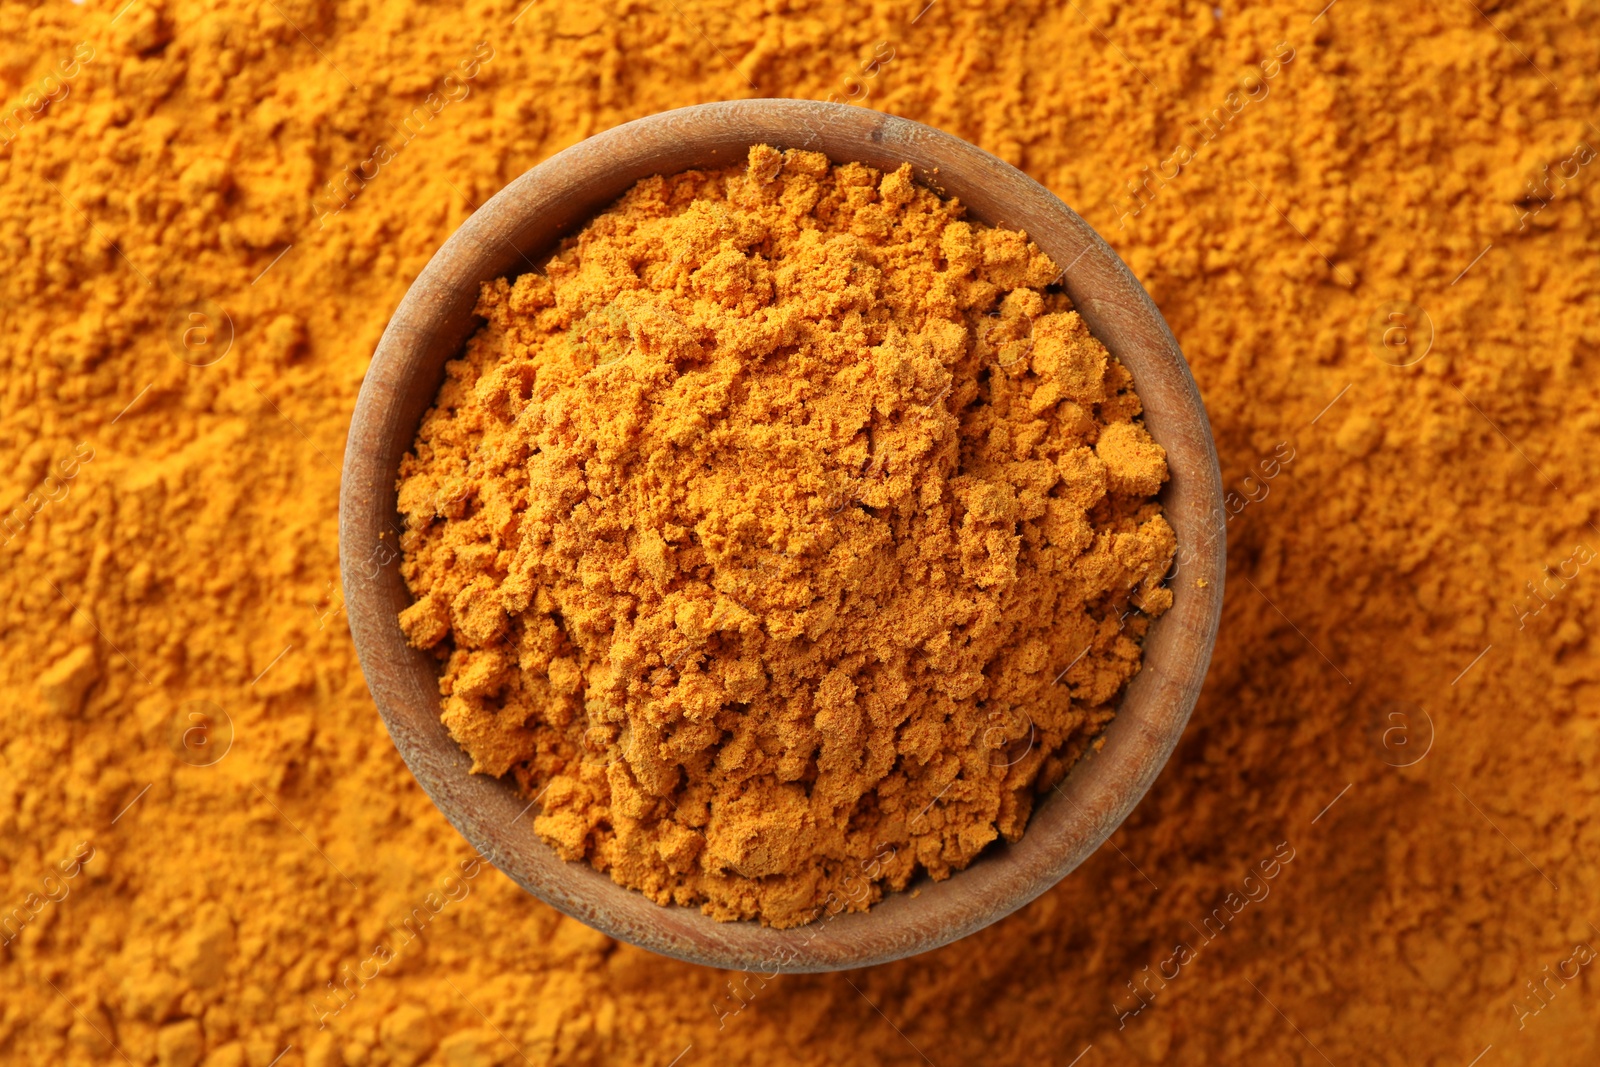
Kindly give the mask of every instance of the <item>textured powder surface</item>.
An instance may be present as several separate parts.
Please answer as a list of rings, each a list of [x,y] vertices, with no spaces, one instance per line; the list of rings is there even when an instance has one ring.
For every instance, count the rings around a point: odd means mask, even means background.
[[[781,2],[345,4],[306,0],[5,1],[0,3],[0,100],[31,115],[0,149],[0,509],[32,518],[1,535],[0,925],[0,982],[0,1062],[139,1064],[277,1067],[798,1064],[1206,1064],[1581,1065],[1600,1061],[1596,964],[1576,965],[1600,924],[1600,537],[1594,442],[1600,430],[1600,173],[1577,145],[1600,146],[1600,5],[1460,2],[1044,3],[785,4]],[[469,212],[522,171],[592,132],[671,107],[734,97],[835,95],[941,127],[1017,164],[1086,216],[1152,291],[1204,393],[1231,498],[1226,599],[1214,664],[1182,744],[1130,821],[1071,877],[1002,923],[930,955],[850,974],[762,978],[703,970],[614,943],[540,904],[472,854],[407,773],[372,708],[339,609],[336,508],[344,433],[370,352],[413,276]],[[232,345],[216,360],[171,341],[169,317],[204,298],[232,321]],[[184,736],[190,701],[213,702],[233,726],[221,760]],[[1413,303],[1410,356],[1373,348],[1394,302]],[[377,172],[375,153],[435,91],[442,109]],[[325,185],[368,161],[373,180],[334,215]],[[493,50],[461,100],[438,89],[486,41]],[[1249,93],[1286,41],[1295,58]],[[1229,893],[1249,902],[1218,931]]]
[[[477,311],[488,321],[456,362],[400,473],[406,578],[418,599],[400,618],[413,644],[440,649],[445,723],[484,774],[514,774],[542,807],[534,828],[567,859],[586,859],[662,903],[702,904],[708,915],[791,926],[844,907],[862,909],[921,870],[943,879],[996,839],[1021,836],[1036,790],[1050,787],[1093,739],[1140,660],[1137,639],[1172,600],[1161,579],[1174,558],[1174,535],[1150,497],[1167,477],[1164,454],[1143,429],[1131,380],[1051,284],[1060,271],[1021,234],[969,225],[958,206],[912,184],[909,165],[887,175],[811,152],[751,147],[747,167],[644,180],[535,272],[485,286]]]

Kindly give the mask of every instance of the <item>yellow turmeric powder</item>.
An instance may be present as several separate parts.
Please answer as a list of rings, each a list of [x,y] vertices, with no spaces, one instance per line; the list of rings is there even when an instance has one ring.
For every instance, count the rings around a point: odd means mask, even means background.
[[[488,321],[456,362],[400,473],[406,577],[418,599],[400,618],[413,645],[439,650],[445,723],[484,774],[513,773],[542,808],[533,825],[567,859],[585,859],[661,903],[697,903],[713,916],[789,926],[815,918],[829,899],[859,910],[922,870],[943,879],[996,839],[1021,836],[1037,789],[1049,789],[1094,738],[1139,662],[1138,636],[1172,601],[1162,582],[1176,543],[1152,496],[1166,478],[1164,454],[1141,427],[1133,382],[1052,286],[1059,269],[1020,233],[967,224],[960,207],[912,184],[909,164],[887,174],[811,152],[753,146],[746,167],[643,180],[536,272],[486,285],[476,311]]]
[[[501,2],[342,6],[319,0],[0,3],[0,553],[0,707],[0,1062],[228,1067],[753,1063],[1016,1064],[1585,1064],[1600,1060],[1592,903],[1600,891],[1600,729],[1596,486],[1600,178],[1594,162],[1600,11],[1591,0],[1560,3],[1013,3]],[[528,167],[591,133],[674,106],[750,95],[846,99],[935,125],[1016,163],[1087,217],[1148,287],[1189,358],[1207,404],[1230,497],[1228,594],[1214,664],[1182,745],[1121,832],[1072,876],[1009,919],[932,954],[848,975],[753,976],[706,971],[616,943],[541,904],[476,858],[418,788],[382,732],[341,619],[336,508],[344,433],[369,354],[412,277],[469,212]],[[373,156],[483,41],[495,54],[338,213],[317,221],[343,174]]]

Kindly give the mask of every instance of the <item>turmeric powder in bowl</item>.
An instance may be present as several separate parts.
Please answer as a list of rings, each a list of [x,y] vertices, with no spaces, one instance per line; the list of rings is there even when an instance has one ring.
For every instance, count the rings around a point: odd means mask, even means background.
[[[815,153],[754,146],[746,166],[645,179],[529,274],[484,284],[476,312],[486,321],[454,362],[399,474],[404,577],[417,600],[399,619],[410,642],[440,657],[444,723],[481,774],[512,775],[540,809],[533,828],[566,859],[585,861],[661,904],[698,905],[712,917],[794,927],[840,907],[861,910],[923,873],[945,879],[998,839],[1021,837],[1037,793],[1052,787],[1095,742],[1140,663],[1140,638],[1172,601],[1163,583],[1176,543],[1154,497],[1167,475],[1165,455],[1144,430],[1131,376],[1092,335],[1054,282],[1060,271],[1024,234],[964,222],[962,207],[912,183],[909,165],[889,174]]]

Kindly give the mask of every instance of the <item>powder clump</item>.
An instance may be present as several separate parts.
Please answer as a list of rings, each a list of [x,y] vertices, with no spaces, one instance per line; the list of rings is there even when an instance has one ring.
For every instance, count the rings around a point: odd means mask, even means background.
[[[661,903],[699,905],[712,916],[794,926],[836,907],[865,908],[921,871],[947,878],[996,840],[1021,836],[1034,801],[1092,745],[1140,662],[1140,638],[1172,598],[1162,584],[1176,545],[1153,495],[1166,477],[1165,455],[1143,428],[1131,379],[1053,285],[1059,269],[1022,234],[972,224],[960,206],[914,184],[909,165],[887,174],[813,153],[755,146],[745,166],[644,179],[534,272],[484,285],[477,311],[486,322],[455,361],[400,473],[405,577],[418,600],[400,616],[409,640],[440,655],[444,722],[484,774],[511,774],[543,806],[534,828],[567,859],[584,860]]]

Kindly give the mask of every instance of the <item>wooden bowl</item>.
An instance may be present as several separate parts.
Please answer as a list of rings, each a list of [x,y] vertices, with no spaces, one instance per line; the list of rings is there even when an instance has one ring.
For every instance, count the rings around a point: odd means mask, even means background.
[[[400,303],[378,345],[357,401],[346,448],[340,506],[341,567],[350,626],[369,688],[398,750],[426,792],[468,841],[532,895],[612,937],[688,962],[763,973],[827,971],[881,963],[942,946],[1006,917],[1050,888],[1098,849],[1144,794],[1173,750],[1199,693],[1218,626],[1225,562],[1220,474],[1200,393],[1172,335],[1142,286],[1105,242],[1057,197],[1017,169],[955,137],[913,122],[858,107],[793,100],[746,100],[695,106],[643,118],[590,138],[526,172],[474,213],[431,259]],[[923,877],[917,894],[895,893],[866,912],[842,914],[787,931],[713,920],[692,907],[661,907],[584,864],[564,862],[533,832],[528,800],[507,780],[470,775],[468,758],[441,724],[436,660],[406,644],[396,617],[412,601],[398,571],[396,472],[443,380],[443,371],[473,330],[480,282],[521,272],[644,176],[729,166],[757,143],[822,151],[836,162],[859,161],[887,171],[909,161],[923,184],[963,202],[976,220],[1025,232],[1065,270],[1064,287],[1095,335],[1130,370],[1144,404],[1146,429],[1167,451],[1173,475],[1160,496],[1180,547],[1172,608],[1152,626],[1144,645],[1143,668],[1128,687],[1100,751],[1080,760],[1058,789],[1041,799],[1020,842],[993,847],[965,870],[938,884]]]

